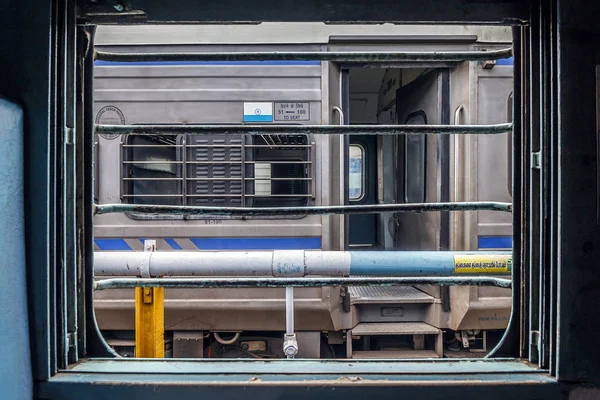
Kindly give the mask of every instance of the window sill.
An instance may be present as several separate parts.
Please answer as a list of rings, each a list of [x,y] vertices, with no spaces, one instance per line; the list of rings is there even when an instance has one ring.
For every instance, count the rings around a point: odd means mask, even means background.
[[[450,398],[454,392],[457,396],[464,396],[464,392],[468,387],[468,393],[485,395],[485,400],[515,398],[553,398],[559,394],[556,380],[543,371],[519,360],[449,360],[427,361],[420,360],[396,362],[387,361],[337,360],[318,361],[314,360],[275,361],[205,360],[186,360],[94,359],[83,361],[64,371],[37,386],[37,395],[45,399],[114,398],[140,398],[146,394],[156,398],[167,398],[181,400],[188,397],[211,396],[228,397],[243,394],[234,389],[242,389],[244,397],[261,398],[280,397],[283,390],[292,395],[304,395],[312,397],[334,391],[337,397],[348,389],[352,389],[351,395],[364,398],[384,395],[394,389],[397,396],[401,392],[409,396]]]

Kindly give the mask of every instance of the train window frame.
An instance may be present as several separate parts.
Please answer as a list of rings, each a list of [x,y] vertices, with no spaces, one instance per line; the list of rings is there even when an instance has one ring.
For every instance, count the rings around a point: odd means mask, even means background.
[[[107,379],[104,384],[108,383],[114,387],[122,393],[127,392],[131,394],[152,393],[160,384],[163,396],[168,395],[166,392],[175,392],[191,394],[189,389],[198,389],[191,387],[193,385],[182,385],[181,377],[181,373],[192,370],[189,364],[182,363],[177,366],[175,371],[171,370],[172,377],[166,377],[163,375],[159,384],[159,375],[149,376],[148,371],[155,373],[163,372],[168,368],[166,363],[162,361],[142,360],[135,362],[127,362],[120,360],[93,360],[83,360],[76,366],[69,371],[62,371],[61,376],[55,377],[51,377],[49,382],[43,373],[41,378],[38,377],[38,383],[41,387],[46,389],[54,384],[66,392],[69,388],[73,388],[77,391],[82,391],[81,387],[86,388],[100,387],[102,379]],[[478,386],[482,382],[495,384],[499,386],[502,384],[519,384],[528,382],[529,384],[546,383],[551,383],[556,382],[549,378],[546,380],[540,380],[532,379],[533,375],[528,375],[522,372],[526,369],[502,369],[499,363],[488,363],[489,368],[486,372],[490,372],[502,375],[501,379],[490,377],[471,375],[478,372],[472,366],[478,364],[472,363],[457,362],[448,366],[456,366],[455,375],[440,373],[446,377],[440,378],[439,376],[433,379],[440,380],[447,380],[457,379],[458,383],[455,382],[454,387],[462,385],[460,389],[464,390],[465,381],[460,381],[460,374],[463,378],[471,379],[476,378]],[[438,396],[443,390],[441,385],[431,385],[431,380],[425,381],[418,381],[419,377],[423,377],[417,372],[432,372],[434,363],[429,361],[426,363],[419,364],[419,362],[409,363],[396,363],[386,372],[384,385],[392,386],[397,375],[402,375],[403,373],[412,374],[413,378],[409,380],[408,384],[415,386],[415,381],[422,386],[438,386],[439,391],[437,392]],[[218,385],[225,384],[223,374],[219,377],[215,375],[210,375],[210,371],[214,372],[218,364],[213,363],[206,368],[195,369],[198,375],[203,374],[204,377],[216,379]],[[281,368],[275,371],[279,374],[284,373],[306,373],[306,365],[314,365],[304,363],[303,365],[295,364],[301,368],[294,369],[292,363],[277,364],[277,368],[280,364]],[[273,370],[264,369],[260,369],[250,363],[241,361],[236,363],[245,367],[251,366],[249,371],[254,374],[258,372],[260,374],[274,373]],[[53,335],[51,339],[63,339],[63,333],[57,331],[58,322],[48,317],[50,328],[55,330],[48,335]],[[381,373],[381,369],[372,366],[378,364],[382,365],[385,363],[377,363],[371,362],[362,364],[368,367],[365,369],[374,368],[369,370]],[[120,385],[117,383],[125,381],[130,379],[136,379],[138,384],[133,388],[127,385]],[[46,296],[47,300],[41,305],[58,301],[51,296],[47,296],[50,291],[48,288],[48,292],[41,293],[41,297]],[[82,207],[91,209],[92,198],[84,198]],[[361,383],[362,378],[354,374],[348,378],[348,382],[357,382]],[[290,378],[290,380],[297,379],[295,382],[303,383],[308,386],[307,379],[296,376]],[[251,377],[250,382],[256,382],[256,387],[265,383],[261,378]],[[43,282],[48,286],[56,285],[56,276],[50,275],[50,285],[47,280]],[[338,377],[338,380],[344,380],[339,378],[340,370],[328,370],[331,376]],[[58,352],[56,345],[47,352],[54,358]],[[247,381],[247,375],[245,380],[238,383],[243,386],[244,390],[252,384]],[[45,343],[38,338],[42,335],[37,334],[36,343],[41,349]],[[199,385],[207,385],[206,380],[195,379],[195,382]],[[83,248],[84,252],[89,253],[91,251],[89,245]],[[242,376],[239,372],[236,376],[235,372],[228,375],[228,377]],[[86,326],[88,333],[93,331],[93,323],[92,327]],[[82,289],[87,291],[91,290],[89,284]],[[315,365],[327,365],[329,364],[320,362]],[[407,364],[412,364],[413,368],[406,368]],[[37,304],[38,300],[35,298],[36,308],[40,308]],[[50,366],[47,368],[52,371],[57,371]],[[215,386],[215,381],[210,381],[212,386]],[[547,289],[547,286],[542,286],[541,290]],[[511,375],[507,382],[506,375]],[[92,335],[90,333],[87,339],[91,339]],[[188,375],[188,379],[192,380],[194,378]],[[353,364],[360,364],[362,363],[354,361]],[[87,230],[91,225],[84,226]],[[41,393],[44,398],[44,392],[42,389]],[[559,296],[558,303],[562,302]],[[87,345],[91,347],[90,340]],[[395,373],[390,375],[390,370]],[[72,384],[77,380],[77,385]],[[343,372],[349,372],[346,368]],[[490,386],[485,385],[487,390]],[[528,368],[528,366],[524,366],[521,368]],[[41,277],[40,281],[46,278]],[[175,388],[168,385],[175,385]],[[38,144],[38,148],[43,147]],[[402,385],[399,381],[397,385]],[[301,389],[307,390],[303,386]],[[53,180],[50,176],[49,181]],[[87,258],[88,263],[91,259]],[[428,367],[422,367],[424,364]],[[534,367],[529,369],[533,371]],[[371,385],[362,385],[368,387]],[[139,390],[135,393],[133,390]],[[88,258],[88,254],[84,255]],[[51,375],[55,375],[51,371]],[[70,382],[72,386],[68,386]],[[98,391],[94,393],[98,395]],[[40,327],[39,331],[43,330]],[[500,394],[505,396],[505,393]],[[52,398],[52,395],[47,396]],[[230,365],[237,365],[233,363]]]
[[[350,155],[350,149],[353,147],[359,148],[360,152],[361,163],[360,176],[360,185],[361,183],[360,189],[359,196],[353,198],[350,194],[350,183],[348,183],[349,193],[349,201],[356,202],[362,200],[366,194],[366,170],[365,166],[366,154],[364,147],[362,145],[355,143],[349,144],[349,157]]]

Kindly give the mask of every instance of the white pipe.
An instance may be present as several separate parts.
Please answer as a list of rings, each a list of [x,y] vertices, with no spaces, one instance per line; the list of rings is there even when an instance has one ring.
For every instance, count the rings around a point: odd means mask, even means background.
[[[461,272],[456,272],[455,254],[482,254],[478,252],[418,251],[395,251],[375,252],[369,251],[343,252],[309,251],[298,250],[284,251],[277,251],[171,252],[94,252],[94,275],[99,276],[188,277],[220,276],[253,277],[283,277],[287,278],[313,276],[345,277],[356,275],[395,276],[451,276]],[[493,273],[510,274],[508,267],[509,252],[500,252],[486,253],[484,257],[492,262],[500,262],[505,268],[504,272],[498,271]]]
[[[152,277],[161,276],[273,276],[272,266],[273,252],[125,252],[94,252],[94,273],[98,276],[140,276],[146,269]]]
[[[293,335],[294,333],[294,287],[286,287],[286,331],[287,335]]]
[[[99,276],[140,276],[148,274],[152,277],[169,276],[265,276],[288,277],[302,277],[308,275],[349,276],[350,270],[350,254],[346,252],[336,252],[300,251],[243,251],[221,252],[217,251],[197,252],[94,252],[94,275]]]

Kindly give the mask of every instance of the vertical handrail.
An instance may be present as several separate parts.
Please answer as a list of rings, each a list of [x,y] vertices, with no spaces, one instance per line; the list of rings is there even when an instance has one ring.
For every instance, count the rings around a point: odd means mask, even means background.
[[[333,111],[337,112],[339,115],[340,120],[339,123],[340,125],[344,125],[345,118],[343,110],[339,107],[337,106],[333,106]]]
[[[463,175],[464,171],[462,171],[463,162],[462,157],[458,158],[459,153],[460,155],[460,150],[462,139],[460,136],[454,135],[454,184],[454,197],[453,201],[457,202],[461,196],[461,190],[462,186],[458,184],[459,177]],[[460,125],[463,123],[462,116],[464,109],[464,105],[459,105],[456,109],[454,113],[454,125]],[[465,219],[464,215],[460,217],[455,215],[453,216],[454,222],[454,229],[455,235],[459,230],[459,218]]]

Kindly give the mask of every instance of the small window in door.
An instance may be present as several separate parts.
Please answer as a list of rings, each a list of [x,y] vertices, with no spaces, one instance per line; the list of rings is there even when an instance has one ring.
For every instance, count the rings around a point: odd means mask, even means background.
[[[349,145],[349,200],[360,200],[364,195],[364,149],[359,145]]]
[[[421,203],[425,202],[426,171],[425,157],[426,159],[426,137],[423,135],[406,135],[405,140],[405,175],[404,179],[405,189],[405,203]],[[427,117],[424,111],[418,111],[407,116],[405,123],[407,125],[427,125]]]

